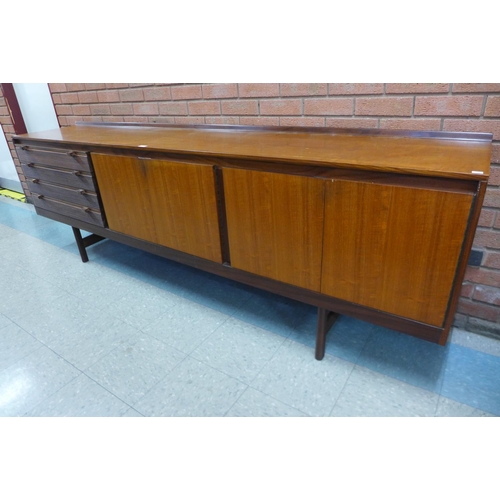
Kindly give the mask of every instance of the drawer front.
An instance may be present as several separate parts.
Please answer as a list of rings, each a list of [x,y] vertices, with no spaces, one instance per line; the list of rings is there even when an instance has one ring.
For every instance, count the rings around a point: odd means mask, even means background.
[[[22,163],[42,165],[65,168],[73,170],[78,170],[90,173],[91,170],[87,153],[81,151],[67,150],[53,150],[40,148],[32,146],[17,146],[16,150],[19,158]]]
[[[61,214],[79,220],[92,224],[104,227],[103,219],[100,211],[88,207],[80,206],[64,202],[41,195],[34,195],[32,198],[35,206],[43,209]]]
[[[75,170],[71,171],[67,170],[61,170],[39,166],[22,164],[21,166],[24,174],[27,178],[42,180],[50,182],[80,189],[85,189],[96,192],[92,176],[88,173],[83,173],[79,170]]]
[[[74,204],[99,210],[100,209],[96,193],[82,189],[65,187],[33,179],[27,178],[27,183],[30,191],[34,194],[39,194],[62,201],[66,201]]]

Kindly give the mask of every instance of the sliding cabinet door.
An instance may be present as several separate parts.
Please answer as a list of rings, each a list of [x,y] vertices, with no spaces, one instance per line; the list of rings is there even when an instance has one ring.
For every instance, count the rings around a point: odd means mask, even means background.
[[[223,173],[231,264],[235,268],[319,292],[320,286],[323,223],[324,181],[310,177],[231,168],[224,168]]]
[[[97,154],[91,154],[109,228],[115,231],[217,262],[222,262],[219,230],[218,213],[213,170],[211,166],[184,162],[136,158],[131,157]]]
[[[445,191],[361,182],[336,180],[327,184],[326,191],[324,248],[321,292],[351,302],[437,326],[442,326],[444,320],[461,250],[473,198],[473,193]]]

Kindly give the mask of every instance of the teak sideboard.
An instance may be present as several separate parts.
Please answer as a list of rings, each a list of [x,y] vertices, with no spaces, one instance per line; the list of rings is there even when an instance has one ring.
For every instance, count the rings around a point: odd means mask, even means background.
[[[489,175],[492,134],[475,133],[421,132],[314,128],[152,125],[81,123],[71,127],[13,137],[37,213],[72,226],[83,262],[88,260],[86,248],[104,237],[318,307],[316,359],[324,357],[326,333],[339,313],[348,315],[444,345],[451,327]],[[81,228],[93,234],[82,239]]]

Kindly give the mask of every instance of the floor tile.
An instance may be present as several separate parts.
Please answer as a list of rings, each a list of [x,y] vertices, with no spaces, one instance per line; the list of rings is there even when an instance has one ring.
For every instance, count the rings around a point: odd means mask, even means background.
[[[257,376],[250,386],[311,416],[328,416],[332,409],[354,366],[354,364],[327,354],[321,362],[316,360],[312,349],[290,340],[286,340],[275,355]]]
[[[78,335],[85,330],[85,325],[93,319],[96,315],[96,311],[83,301],[75,297],[67,292],[63,291],[63,294],[55,300],[41,308],[28,305],[24,310],[18,312],[13,316],[13,320],[26,331],[44,343],[49,343],[64,335]]]
[[[500,357],[480,352],[455,344],[450,344],[447,363],[444,378],[441,395],[470,406],[500,416]]]
[[[84,301],[98,309],[106,307],[109,303],[117,300],[126,295],[133,280],[129,277],[118,272],[108,269],[105,272],[101,265],[88,263],[84,264],[80,262],[73,270],[75,279],[69,279],[64,283],[60,283],[59,286]]]
[[[4,251],[6,243],[8,238],[13,238],[17,237],[20,233],[16,230],[9,227],[5,225],[0,222],[0,251]]]
[[[436,394],[370,370],[357,366],[352,372],[330,416],[343,417],[430,417],[434,416],[437,407],[439,396]]]
[[[19,263],[26,270],[51,283],[58,285],[61,283],[65,283],[67,279],[66,275],[67,271],[73,269],[77,263],[82,264],[80,259],[76,256],[52,245],[28,235],[22,235],[22,236],[11,240],[10,243],[11,248],[6,253],[15,256],[15,262]],[[57,277],[60,280],[56,281]]]
[[[26,416],[31,417],[118,417],[124,414],[130,407],[117,398],[85,375],[81,374],[75,379],[27,413]]]
[[[90,262],[97,263],[107,268],[119,271],[132,276],[130,272],[130,268],[135,260],[137,260],[139,251],[129,246],[106,239],[87,248],[87,252]]]
[[[26,270],[21,267],[14,262],[9,260],[3,256],[3,253],[0,249],[0,271],[3,282],[11,284],[17,288],[18,284],[18,273],[24,274],[29,274]]]
[[[70,227],[64,224],[46,219],[42,219],[45,221],[49,221],[42,224],[35,224],[33,227],[26,231],[26,233],[56,247],[63,248],[72,243],[76,247],[73,233]]]
[[[0,371],[1,371],[15,363],[15,362],[36,350],[43,345],[33,337],[13,323],[10,324],[0,329]]]
[[[102,310],[122,319],[125,322],[139,329],[146,327],[175,305],[179,297],[175,295],[151,285],[138,282],[136,285],[128,287],[129,289],[121,298],[104,306]]]
[[[0,330],[5,327],[10,326],[14,324],[11,320],[2,314],[0,314]]]
[[[48,341],[47,344],[52,350],[64,358],[80,370],[84,371],[98,361],[104,356],[127,341],[131,337],[141,335],[138,330],[124,323],[120,320],[106,313],[101,313],[84,324],[79,331],[69,331],[53,340]]]
[[[31,232],[36,232],[36,228],[50,223],[49,219],[39,216],[35,213],[21,209],[15,206],[7,205],[2,203],[2,209],[0,212],[0,223],[9,227],[28,234]]]
[[[427,390],[439,393],[442,381],[448,348],[420,339],[377,326],[375,326],[371,335],[367,341],[357,362],[361,366]]]
[[[225,278],[195,269],[191,269],[188,276],[183,282],[186,291],[182,294],[183,297],[226,314],[233,315],[251,296],[251,292],[247,286]]]
[[[493,414],[480,410],[450,399],[442,396],[440,396],[437,409],[435,416],[438,417],[496,417]]]
[[[247,387],[246,385],[192,358],[187,358],[174,369],[133,407],[145,416],[160,417],[174,416],[179,417],[220,417],[224,415]]]
[[[155,321],[141,330],[155,338],[164,342],[182,352],[189,354],[214,331],[222,324],[229,319],[228,315],[214,310],[186,299],[179,298],[175,306],[169,310]]]
[[[142,397],[158,382],[178,364],[185,358],[185,354],[145,334],[140,334],[139,336],[135,336],[124,342],[89,368],[86,372],[92,379],[127,403],[132,405]]]
[[[78,370],[48,348],[43,346],[32,353],[24,357],[0,373],[0,416],[20,416],[31,410],[35,406],[53,394],[80,374]]]
[[[231,317],[211,335],[196,349],[192,352],[191,356],[245,383],[250,383],[269,360],[273,356],[284,341],[282,337]]]
[[[500,357],[500,340],[488,337],[463,330],[457,328],[453,328],[450,340],[453,343],[485,353]]]
[[[245,322],[272,332],[282,336],[287,337],[297,331],[297,326],[308,311],[309,306],[290,299],[267,292],[259,290],[252,290],[250,299],[241,306],[238,310],[234,312],[233,317]]]
[[[191,273],[195,271],[188,267],[170,260],[133,248],[129,247],[127,252],[121,252],[116,260],[107,254],[96,259],[96,262],[104,263],[108,268],[116,269],[122,273],[139,281],[172,293],[179,296],[186,296],[191,290],[186,286],[186,282],[190,279]],[[89,258],[93,257],[89,252]]]
[[[8,293],[3,294],[0,304],[0,312],[10,319],[17,317],[30,310],[42,310],[51,303],[56,300],[65,295],[65,291],[58,287],[29,272],[18,268],[12,276],[7,273],[1,276],[5,283],[9,283],[9,288]]]
[[[144,417],[144,416],[135,410],[131,408],[122,415],[122,417]]]
[[[305,413],[274,399],[252,388],[248,388],[226,414],[225,417],[308,417]]]
[[[111,301],[116,301],[127,293],[127,285],[135,281],[128,276],[92,262],[83,263],[79,256],[70,253],[42,242],[43,244],[34,251],[21,250],[22,257],[19,261],[32,273],[36,274],[48,283],[66,291],[99,309],[107,305]]]
[[[340,316],[327,334],[325,352],[332,355],[353,363],[357,362],[366,343],[374,327],[372,324],[345,316]],[[309,312],[298,326],[295,332],[290,335],[289,339],[302,343],[311,347],[315,347],[316,343],[317,308],[312,308]]]

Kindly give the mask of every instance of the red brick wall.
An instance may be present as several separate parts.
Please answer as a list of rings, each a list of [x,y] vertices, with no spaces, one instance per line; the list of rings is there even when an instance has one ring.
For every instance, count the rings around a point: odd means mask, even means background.
[[[473,248],[485,251],[481,266],[468,268],[455,321],[455,325],[472,330],[500,334],[500,83],[481,84],[449,83],[403,84],[393,83],[350,84],[326,83],[301,84],[271,83],[259,84],[237,83],[215,84],[105,84],[62,83],[50,85],[60,126],[72,125],[77,121],[123,121],[204,124],[222,123],[248,125],[322,126],[492,132],[494,136],[491,177]]]
[[[27,195],[29,195],[25,178],[22,172],[18,158],[12,141],[12,137],[15,133],[13,124],[6,101],[5,101],[2,90],[2,88],[0,85],[0,124],[7,140],[16,169],[23,187]]]

